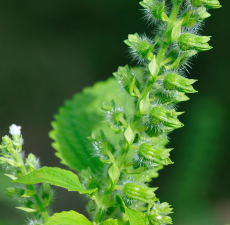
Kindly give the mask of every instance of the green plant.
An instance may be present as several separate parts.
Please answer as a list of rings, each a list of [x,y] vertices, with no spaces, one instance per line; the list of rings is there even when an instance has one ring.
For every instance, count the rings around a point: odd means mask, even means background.
[[[169,157],[171,149],[165,147],[168,143],[167,134],[184,125],[176,117],[183,113],[175,111],[178,102],[190,100],[185,94],[197,92],[192,86],[196,80],[186,78],[184,73],[189,65],[189,60],[199,52],[211,49],[208,43],[211,37],[199,36],[198,31],[204,19],[210,16],[205,8],[218,8],[221,4],[216,0],[193,0],[189,1],[177,0],[172,1],[144,0],[140,3],[144,9],[146,19],[156,25],[156,34],[153,40],[137,34],[129,35],[125,42],[129,47],[131,54],[139,63],[138,67],[131,68],[127,65],[119,68],[114,74],[116,80],[112,78],[105,82],[100,82],[93,87],[85,89],[82,94],[77,94],[61,108],[53,123],[53,129],[50,133],[50,137],[54,140],[53,146],[57,151],[56,155],[60,158],[62,162],[79,173],[80,181],[77,175],[69,171],[58,168],[45,167],[39,168],[39,163],[36,157],[30,153],[26,159],[21,151],[23,142],[19,126],[13,125],[9,129],[12,137],[5,136],[1,145],[1,155],[0,162],[7,171],[7,175],[18,185],[8,188],[6,194],[17,200],[20,206],[18,208],[33,214],[35,218],[30,224],[115,224],[153,224],[157,225],[172,224],[169,214],[173,212],[168,203],[160,203],[155,194],[156,188],[150,188],[147,183],[158,176],[158,171],[165,166],[173,163]],[[58,186],[87,195],[89,200],[87,208],[93,222],[74,211],[57,213],[49,218],[47,210],[52,200],[52,192],[49,184]],[[42,182],[41,189],[33,185]]]

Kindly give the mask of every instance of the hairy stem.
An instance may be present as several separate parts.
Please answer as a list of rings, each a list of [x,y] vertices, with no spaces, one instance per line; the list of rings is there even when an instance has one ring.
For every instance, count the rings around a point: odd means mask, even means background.
[[[28,189],[29,189],[35,193],[36,194],[32,197],[34,197],[37,204],[39,208],[40,213],[41,211],[42,217],[43,217],[45,222],[48,220],[48,215],[46,210],[47,209],[42,206],[42,203],[38,195],[36,190],[33,185],[27,185]],[[24,163],[22,159],[19,155],[17,151],[15,154],[15,158],[17,162],[21,165],[20,168],[23,175],[24,176],[28,174],[27,170],[26,169]]]
[[[170,17],[170,22],[168,23],[166,32],[163,38],[162,39],[161,45],[159,51],[157,55],[157,63],[160,67],[163,60],[165,56],[165,54],[169,45],[166,41],[166,37],[167,33],[171,29],[172,29],[174,23],[175,23],[177,16],[181,3],[177,3],[177,0],[174,1],[174,2],[172,11]],[[118,180],[114,181],[113,183],[111,179],[110,180],[105,190],[102,198],[100,204],[100,206],[95,217],[94,222],[98,223],[102,221],[105,214],[107,210],[108,204],[110,200],[111,196],[112,193],[115,188],[115,187]],[[136,129],[138,125],[141,118],[141,117],[138,112],[140,101],[145,98],[151,89],[155,81],[151,75],[142,93],[140,98],[139,98],[135,114],[133,120],[131,124],[131,127],[134,132],[134,134],[136,133]],[[118,169],[121,171],[127,155],[130,148],[130,144],[126,141],[116,162]]]

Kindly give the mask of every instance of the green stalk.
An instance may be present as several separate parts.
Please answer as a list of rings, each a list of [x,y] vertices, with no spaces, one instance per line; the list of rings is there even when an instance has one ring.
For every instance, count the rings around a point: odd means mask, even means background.
[[[156,60],[158,65],[161,66],[161,62],[164,60],[165,54],[167,50],[168,46],[168,43],[165,41],[167,33],[172,29],[174,23],[175,23],[178,13],[181,3],[182,2],[178,3],[177,4],[177,0],[174,0],[173,8],[169,19],[171,21],[168,24],[164,37],[162,40],[161,45],[159,51],[157,55],[157,59]]]
[[[168,43],[165,41],[167,32],[172,28],[174,23],[175,23],[177,16],[181,3],[177,3],[177,0],[175,0],[173,8],[170,17],[170,22],[168,23],[167,30],[163,38],[157,57],[157,63],[160,67],[161,63],[163,60],[168,47]],[[95,221],[97,223],[102,221],[105,214],[106,213],[108,204],[111,197],[111,195],[116,185],[118,179],[114,182],[110,179],[101,200],[100,206],[94,219],[94,223]],[[136,129],[137,127],[141,118],[142,117],[138,115],[138,111],[139,105],[141,100],[145,98],[149,91],[151,90],[155,80],[150,76],[146,86],[139,99],[138,102],[134,118],[131,124],[131,127],[135,135]],[[129,145],[127,141],[126,141],[121,151],[121,153],[116,162],[117,168],[121,171],[122,168],[129,150],[130,145]]]
[[[35,195],[33,197],[35,198],[35,202],[36,201],[39,208],[39,210],[41,213],[43,217],[45,222],[49,219],[48,215],[46,210],[47,209],[42,206],[42,203],[38,195],[36,190],[33,185],[27,185],[28,189],[29,189],[35,193]],[[18,154],[18,153],[17,151],[14,155],[17,162],[21,165],[20,168],[23,175],[24,176],[28,174],[28,173],[25,167],[23,160],[21,158]]]

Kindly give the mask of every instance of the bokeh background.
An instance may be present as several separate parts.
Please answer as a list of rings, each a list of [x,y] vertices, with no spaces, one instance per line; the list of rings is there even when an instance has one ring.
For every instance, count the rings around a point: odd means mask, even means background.
[[[48,136],[54,115],[65,99],[69,99],[77,92],[99,80],[106,80],[117,68],[130,62],[126,46],[123,41],[128,35],[136,32],[151,34],[153,27],[147,26],[141,18],[142,14],[138,0],[118,0],[114,1],[100,0],[96,1],[90,0],[21,0],[0,0],[0,116],[0,136],[8,134],[8,127],[13,123],[21,125],[25,141],[24,148],[27,153],[32,152],[41,158],[42,165],[51,166],[60,166],[59,161],[54,155],[54,150],[51,146],[51,140]],[[159,187],[157,194],[161,201],[168,201],[174,209],[173,219],[175,225],[217,225],[230,223],[230,177],[229,124],[230,96],[229,92],[230,82],[230,38],[230,21],[229,16],[230,0],[221,0],[223,8],[211,11],[212,17],[207,20],[203,34],[213,36],[211,42],[215,49],[201,54],[193,61],[194,65],[189,77],[200,79],[194,86],[200,93],[191,95],[191,101],[180,104],[180,110],[187,112],[179,118],[186,126],[182,129],[176,130],[170,135],[171,139],[170,147],[174,147],[172,158],[175,164],[167,167],[160,173],[160,177],[154,180],[153,185]],[[0,169],[0,225],[14,225],[24,224],[26,220],[26,215],[15,208],[16,204],[3,194],[10,185],[10,179],[4,176]],[[73,209],[87,215],[84,209],[85,199],[74,193],[56,188],[56,198],[52,208],[54,212]]]

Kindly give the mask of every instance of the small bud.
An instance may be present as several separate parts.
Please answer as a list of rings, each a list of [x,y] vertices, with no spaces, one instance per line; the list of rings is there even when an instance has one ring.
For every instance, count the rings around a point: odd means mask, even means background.
[[[124,66],[126,67],[119,67],[117,72],[113,73],[114,76],[117,80],[124,88],[132,97],[135,97],[137,95],[134,92],[134,87],[135,85],[138,89],[140,85],[139,83],[136,79],[134,74],[130,69],[128,65]]]
[[[87,188],[85,189],[93,189],[98,188],[100,184],[99,183],[100,181],[95,178],[95,174],[93,173],[89,167],[85,170],[83,169],[79,172],[79,176],[81,180],[81,182],[84,186],[85,187]]]
[[[148,143],[143,143],[139,148],[138,154],[146,159],[153,161],[161,165],[166,165],[174,163],[169,159],[170,154],[168,153],[173,149],[159,149],[153,146],[152,144]]]
[[[165,1],[163,0],[162,3],[159,2],[155,0],[143,0],[140,4],[142,7],[146,9],[149,18],[150,16],[154,19],[159,19],[168,23],[169,19],[164,10],[165,6]]]
[[[189,99],[190,98],[186,96],[185,93],[173,90],[171,91],[167,90],[167,92],[160,92],[156,94],[156,97],[158,97],[159,102],[163,104],[167,103],[169,104],[173,103],[171,104],[178,104],[180,102],[184,101],[188,101]]]
[[[207,18],[211,16],[211,14],[209,14],[206,10],[206,8],[202,7],[199,8],[195,11],[191,11],[187,13],[186,13],[182,16],[183,20],[182,26],[183,25],[184,25],[188,27],[191,27],[197,23],[197,22],[202,21]]]
[[[117,107],[113,99],[112,101],[108,103],[109,102],[103,102],[103,106],[102,106],[101,110],[107,114],[107,117],[109,121],[109,124],[108,124],[115,133],[119,133],[123,131],[127,125],[126,120],[126,116],[122,110],[119,108]]]
[[[131,176],[135,177],[133,178],[139,181],[140,182],[151,182],[152,180],[152,178],[157,178],[159,175],[158,171],[164,168],[163,167],[162,165],[158,166],[154,166],[154,168],[145,170],[145,171],[138,174],[134,174]]]
[[[25,190],[21,189],[16,189],[12,187],[8,187],[10,188],[7,188],[7,190],[5,194],[10,197],[17,197],[15,196],[20,197],[25,193]]]
[[[21,164],[17,162],[13,159],[9,158],[0,157],[0,164],[8,164],[14,167],[16,167],[16,168],[21,166]]]
[[[2,137],[2,141],[6,144],[8,145],[11,144],[11,140],[9,136],[6,135]]]
[[[133,199],[139,200],[148,203],[153,203],[159,200],[155,197],[155,193],[154,192],[158,189],[156,188],[150,188],[145,186],[141,186],[137,184],[133,183],[127,183],[124,187],[123,192],[128,198]]]
[[[167,90],[175,90],[175,89],[181,92],[188,93],[196,93],[197,91],[193,88],[191,84],[192,84],[198,80],[190,79],[188,79],[181,76],[175,73],[169,73],[164,77],[163,84],[164,88]]]
[[[28,172],[31,172],[35,170],[36,168],[36,158],[34,154],[30,153],[27,158],[27,160],[26,158]]]
[[[113,120],[115,125],[122,126],[122,122],[126,119],[126,117],[124,113],[120,111],[120,113],[118,110],[116,113],[115,111],[112,117]]]
[[[172,213],[172,210],[174,209],[170,208],[170,205],[166,202],[164,202],[156,206],[157,208],[158,213],[163,214],[168,214]]]
[[[105,102],[105,100],[102,104],[102,109],[104,109],[106,111],[113,111],[111,110],[115,107],[115,103],[113,102]]]
[[[123,41],[131,48],[131,53],[132,53],[136,56],[137,56],[141,59],[146,59],[150,61],[152,61],[151,60],[153,56],[152,51],[154,46],[150,41],[145,38],[140,37],[136,32],[134,35],[129,35],[127,40]]]
[[[210,39],[210,37],[208,36],[202,36],[196,35],[189,33],[185,33],[181,35],[179,39],[179,45],[180,49],[184,51],[187,50],[194,50],[192,49],[199,51],[206,51],[212,49],[212,47],[207,43]]]
[[[165,65],[163,66],[167,69],[165,70],[172,70],[177,68],[182,65],[182,64],[187,62],[191,57],[197,54],[197,51],[195,50],[189,50],[182,53],[180,53],[176,50],[172,50],[168,55],[165,61],[167,62],[164,64],[170,63],[170,65]]]
[[[163,107],[159,106],[152,108],[150,114],[150,122],[151,124],[156,126],[162,124],[170,128],[176,129],[182,127],[183,125],[178,119],[173,117],[171,114],[171,112]]]
[[[126,67],[118,67],[118,72],[113,73],[113,74],[118,81],[124,85],[126,87],[128,87],[131,83],[133,79],[133,75],[128,65],[124,66]]]
[[[207,12],[207,10],[203,7],[201,7],[197,9],[196,14],[198,16],[199,20],[203,20],[211,16],[211,14]]]
[[[14,124],[12,124],[9,128],[9,132],[12,136],[15,135],[19,135],[20,137],[21,131],[21,126],[18,126]]]
[[[106,137],[103,131],[101,130],[99,131],[93,131],[91,137],[88,138],[92,143],[96,151],[97,151],[104,156],[107,157],[107,151],[109,151],[113,153],[115,152],[115,148],[114,147],[111,143]]]
[[[204,6],[207,8],[211,8],[215,9],[216,8],[220,8],[221,6],[219,1],[217,0],[191,0],[191,4],[195,7],[198,7],[203,5]]]
[[[157,126],[157,124],[155,124],[148,126],[149,127],[145,130],[146,134],[148,134],[149,137],[156,137],[163,134],[167,134],[171,132],[175,129],[174,127],[164,126],[163,128],[159,129],[155,126]]]

